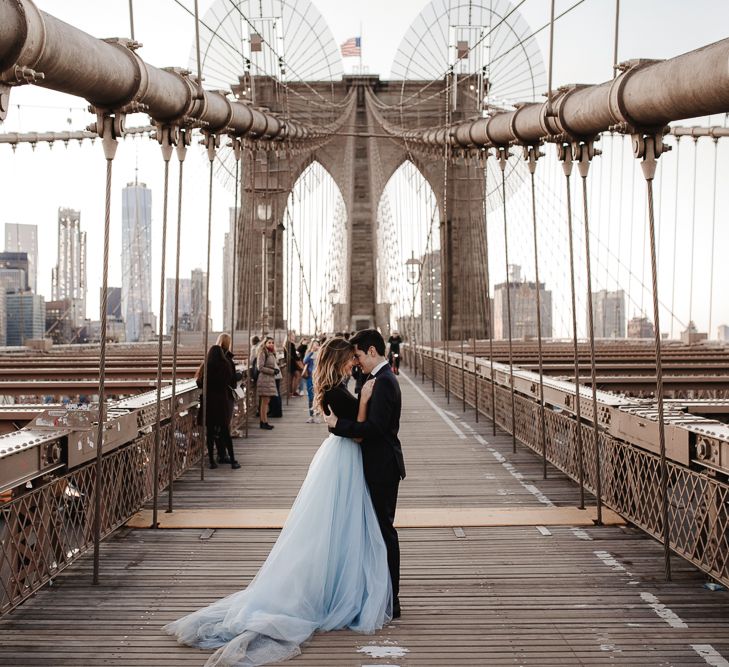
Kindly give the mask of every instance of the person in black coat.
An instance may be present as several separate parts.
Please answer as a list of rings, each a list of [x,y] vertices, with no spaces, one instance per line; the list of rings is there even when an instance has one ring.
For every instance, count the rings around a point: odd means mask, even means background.
[[[398,536],[393,524],[395,516],[399,483],[406,475],[401,445],[398,436],[401,408],[401,395],[398,382],[385,357],[385,343],[380,333],[373,329],[358,331],[349,341],[353,345],[357,363],[362,371],[375,381],[368,407],[366,421],[360,422],[343,415],[337,415],[334,406],[324,418],[331,431],[337,435],[361,440],[364,474],[386,546],[393,593],[393,617],[400,617],[399,584],[400,555]]]
[[[218,468],[214,456],[214,449],[217,444],[218,463],[230,463],[233,470],[241,467],[235,458],[230,428],[234,407],[234,397],[233,390],[241,376],[236,370],[231,349],[231,336],[223,332],[218,338],[215,345],[211,346],[196,378],[198,387],[204,388],[204,375],[207,374],[207,392],[201,399],[201,406],[198,416],[198,423],[202,423],[204,411],[207,430],[207,446],[210,468]]]

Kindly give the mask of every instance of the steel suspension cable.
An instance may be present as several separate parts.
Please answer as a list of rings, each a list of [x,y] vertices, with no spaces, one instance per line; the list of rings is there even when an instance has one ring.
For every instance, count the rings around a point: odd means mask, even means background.
[[[129,0],[128,4],[129,8],[130,35],[132,41],[135,41],[134,17],[133,0]]]
[[[714,137],[713,189],[712,190],[712,225],[710,251],[709,288],[709,304],[708,335],[711,339],[713,307],[714,281],[715,237],[716,225],[716,205],[718,146],[718,137]]]
[[[105,114],[97,123],[97,129],[102,139],[106,163],[105,204],[102,281],[101,306],[101,324],[98,397],[99,412],[96,436],[95,491],[94,500],[93,531],[93,564],[92,585],[99,585],[99,564],[101,533],[101,520],[102,506],[101,499],[103,487],[103,451],[106,414],[106,394],[105,390],[108,284],[110,228],[111,185],[112,181],[112,164],[118,145],[115,130],[115,119]]]
[[[450,229],[448,213],[448,170],[451,157],[450,152],[450,135],[451,103],[450,98],[454,75],[452,67],[446,79],[445,100],[445,125],[443,155],[443,218],[440,225],[443,230],[441,236],[442,240],[441,253],[441,300],[443,305],[442,310],[442,334],[445,347],[444,378],[444,386],[447,404],[450,404],[450,388],[449,384],[450,374],[449,346],[448,341],[450,336],[451,320],[450,314],[452,309],[451,298],[450,253]]]
[[[670,338],[674,339],[675,306],[675,292],[677,271],[676,270],[676,259],[677,241],[678,219],[679,183],[679,162],[681,136],[676,136],[676,161],[675,180],[674,217],[673,257],[671,266],[673,274],[671,300],[671,323]]]
[[[562,162],[563,171],[565,176],[566,192],[567,220],[569,247],[570,269],[570,286],[572,317],[572,334],[574,363],[575,405],[575,419],[576,425],[575,432],[578,463],[578,470],[580,494],[580,509],[584,509],[585,505],[584,494],[584,462],[582,432],[580,380],[577,320],[574,249],[573,218],[571,196],[571,177],[573,165],[572,152],[569,144],[562,144],[559,148],[559,158]]]
[[[698,137],[694,137],[694,154],[693,177],[692,214],[691,237],[690,264],[689,307],[688,327],[691,327],[693,320],[693,300],[694,268],[695,246],[696,222],[697,175]]]
[[[254,268],[253,226],[255,209],[256,157],[256,149],[245,152],[250,158],[250,167],[247,171],[250,175],[250,201],[249,214],[243,215],[243,200],[241,196],[241,220],[247,220],[248,224],[244,225],[241,255],[247,260],[242,272],[243,290],[243,303],[241,312],[247,323],[248,353],[248,370],[246,374],[246,404],[245,437],[249,437],[249,416],[250,418],[252,380],[250,370],[253,362],[252,355],[253,349],[251,341],[253,328]],[[242,188],[245,181],[241,180]]]
[[[491,297],[490,273],[489,260],[488,223],[488,163],[489,153],[487,148],[484,154],[483,184],[484,196],[484,216],[483,239],[485,250],[484,254],[485,258],[486,290],[487,300],[486,307],[487,317],[487,326],[489,338],[490,374],[492,435],[496,436],[496,413],[494,356],[493,347],[494,332],[492,310],[490,301]]]
[[[180,272],[181,235],[183,182],[183,168],[190,137],[191,129],[181,128],[176,148],[179,167],[176,242],[175,271],[175,285],[174,292],[172,344],[173,349],[170,424],[171,439],[168,457],[168,513],[173,512],[173,492],[174,470],[176,461],[177,445],[175,430],[178,411],[176,397],[177,368],[179,337],[179,294]],[[200,452],[204,452],[204,442],[203,447]]]
[[[543,479],[547,479],[547,457],[546,424],[544,397],[544,379],[541,319],[541,299],[540,294],[541,288],[539,276],[538,239],[535,185],[535,172],[540,152],[538,147],[531,147],[524,152],[528,160],[528,166],[530,171],[533,227],[534,255],[535,268],[537,323],[538,357],[539,371],[539,401],[540,423],[540,440],[542,452]]]
[[[579,154],[578,166],[582,182],[583,206],[583,215],[585,235],[585,253],[587,284],[588,332],[590,347],[591,383],[592,391],[592,413],[594,440],[596,504],[597,516],[596,523],[602,526],[602,492],[600,450],[599,415],[597,397],[597,381],[594,326],[590,248],[589,213],[588,204],[587,178],[591,160],[591,145],[583,143],[578,146]]]
[[[664,564],[666,581],[671,581],[670,538],[670,525],[668,491],[668,467],[666,457],[666,450],[664,412],[664,399],[661,338],[659,313],[657,260],[653,192],[653,182],[658,160],[663,149],[662,137],[651,136],[634,140],[635,156],[642,159],[641,164],[647,187],[648,213],[648,224],[649,230],[653,305],[655,329],[654,338],[656,361],[656,390],[660,454],[660,484],[662,504],[662,536],[664,547]]]
[[[205,132],[205,142],[209,163],[208,206],[208,215],[206,261],[205,292],[205,305],[204,309],[205,315],[203,341],[204,364],[203,387],[203,422],[204,446],[208,446],[208,434],[207,417],[209,405],[208,388],[209,376],[208,359],[209,337],[209,294],[212,226],[213,184],[214,163],[218,139],[216,135]],[[201,458],[201,479],[204,479],[204,449]]]
[[[235,163],[234,186],[235,193],[234,198],[232,253],[230,291],[230,322],[231,350],[234,350],[236,323],[236,307],[237,285],[236,275],[237,271],[238,250],[238,230],[240,222],[242,207],[239,207],[240,169],[241,152],[242,152],[240,139],[236,137],[232,137],[232,147]]]
[[[514,374],[511,307],[511,283],[509,275],[508,227],[507,222],[507,214],[506,193],[505,170],[509,155],[507,148],[498,147],[498,159],[501,172],[501,183],[503,210],[504,234],[504,245],[506,276],[505,281],[506,285],[507,307],[508,350],[509,360],[510,389],[511,411],[511,419],[512,441],[513,452],[516,453],[516,427]]]
[[[175,141],[175,128],[168,126],[159,126],[158,135],[161,146],[164,166],[163,212],[162,225],[160,283],[157,362],[156,389],[156,413],[154,435],[153,464],[153,493],[152,528],[158,529],[158,505],[162,427],[161,401],[162,381],[164,332],[165,275],[167,242],[167,228],[169,181],[169,165]],[[167,442],[171,448],[171,441]],[[174,406],[170,406],[173,411]]]

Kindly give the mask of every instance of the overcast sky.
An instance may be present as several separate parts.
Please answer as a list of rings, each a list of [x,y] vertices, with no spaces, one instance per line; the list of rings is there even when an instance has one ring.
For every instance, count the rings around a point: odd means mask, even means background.
[[[0,146],[1,196],[0,222],[36,223],[39,227],[40,247],[38,291],[50,299],[51,267],[56,263],[57,207],[80,208],[82,226],[88,233],[89,261],[88,317],[98,318],[98,288],[100,284],[104,199],[104,158],[99,144],[82,146],[20,147],[14,154],[8,146]],[[729,3],[724,0],[622,0],[619,60],[638,57],[668,58],[725,37],[729,19]],[[413,0],[387,1],[315,0],[315,4],[327,20],[337,44],[359,33],[362,25],[363,61],[370,71],[386,78],[402,36],[427,3]],[[556,25],[554,85],[576,82],[598,83],[611,77],[614,10],[614,0],[586,0]],[[120,285],[121,188],[136,177],[153,188],[154,255],[153,276],[159,274],[159,246],[162,199],[162,163],[157,145],[140,139],[122,142],[115,161],[112,208],[112,262],[110,268],[110,285]],[[135,1],[136,39],[145,45],[139,53],[146,61],[158,66],[188,66],[194,35],[193,19],[172,0]],[[44,130],[81,129],[93,120],[82,100],[29,86],[12,91],[10,113],[0,132]],[[182,274],[187,276],[192,268],[204,266],[204,242],[207,217],[207,161],[195,146],[186,163]],[[37,0],[39,8],[98,37],[128,36],[128,0]],[[215,327],[221,325],[221,261],[223,234],[227,229],[227,208],[233,204],[232,194],[216,185],[211,289]],[[525,21],[536,30],[549,20],[549,0],[526,0],[520,10]],[[538,37],[546,63],[548,31],[544,30]],[[574,4],[574,0],[558,0],[557,13]],[[174,196],[170,200],[170,224],[174,223],[176,214]],[[171,249],[167,259],[168,274],[175,269]],[[153,304],[158,304],[158,278],[154,279]],[[706,284],[693,303],[705,303]],[[710,180],[710,171],[700,171],[700,182]],[[212,2],[200,0],[203,15]],[[348,60],[345,70],[358,61]],[[183,0],[191,8],[193,0]],[[728,208],[722,200],[724,215]]]

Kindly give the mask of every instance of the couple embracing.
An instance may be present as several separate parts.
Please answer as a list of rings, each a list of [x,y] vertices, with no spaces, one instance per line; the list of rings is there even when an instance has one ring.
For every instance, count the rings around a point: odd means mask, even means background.
[[[400,388],[385,356],[385,343],[378,330],[362,330],[348,341],[332,337],[321,347],[314,375],[315,402],[332,433],[319,448],[281,532],[266,561],[248,587],[165,626],[164,630],[186,645],[216,649],[206,666],[251,666],[284,660],[300,653],[300,645],[315,632],[347,628],[369,634],[400,615],[399,592],[399,544],[394,522],[399,482],[406,476],[398,433],[401,408]],[[345,386],[355,364],[369,377],[358,399]]]

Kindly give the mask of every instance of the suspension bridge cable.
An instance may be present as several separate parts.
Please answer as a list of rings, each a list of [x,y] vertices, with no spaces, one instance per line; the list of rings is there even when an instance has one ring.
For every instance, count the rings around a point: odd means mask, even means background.
[[[169,182],[169,165],[175,139],[174,135],[175,129],[169,126],[159,126],[158,133],[164,164],[163,206],[161,252],[160,285],[157,360],[156,393],[156,413],[154,435],[153,464],[153,472],[152,529],[158,529],[158,504],[160,459],[162,421],[161,406],[162,376],[164,332],[165,275],[167,242],[167,229]]]
[[[173,347],[170,425],[171,440],[169,448],[168,463],[168,513],[173,512],[173,491],[174,471],[176,462],[177,444],[175,425],[178,412],[176,398],[177,367],[179,340],[179,295],[180,273],[181,237],[182,211],[183,181],[183,170],[190,130],[186,128],[181,128],[176,148],[179,170],[177,216],[174,297],[172,331],[172,349]]]
[[[572,151],[568,144],[561,144],[558,156],[562,162],[563,170],[565,176],[567,224],[569,244],[570,274],[570,289],[572,316],[572,336],[574,361],[575,411],[575,432],[578,461],[578,471],[580,494],[580,501],[579,508],[583,510],[585,506],[584,493],[584,460],[582,434],[581,405],[581,390],[579,363],[575,274],[573,231],[573,219],[571,197],[571,178],[573,166]]]
[[[599,415],[597,397],[597,381],[594,326],[590,248],[589,212],[588,205],[587,178],[591,160],[591,146],[586,143],[582,143],[578,146],[580,153],[578,162],[582,184],[585,255],[587,282],[588,334],[590,346],[591,384],[592,392],[592,416],[594,441],[596,505],[597,516],[596,521],[597,525],[602,525],[602,494],[600,450]]]

